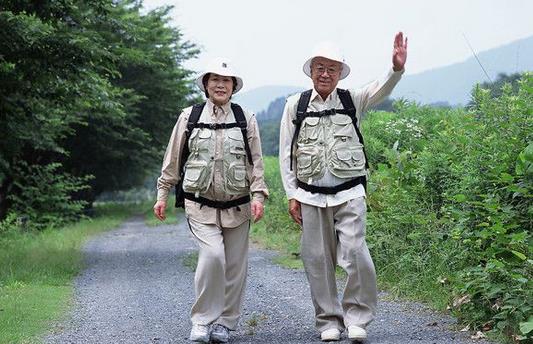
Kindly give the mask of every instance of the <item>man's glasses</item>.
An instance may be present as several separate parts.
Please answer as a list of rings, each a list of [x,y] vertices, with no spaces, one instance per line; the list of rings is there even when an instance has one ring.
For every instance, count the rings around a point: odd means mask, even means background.
[[[335,75],[339,73],[340,72],[340,68],[334,67],[325,67],[324,65],[320,65],[320,64],[312,67],[313,71],[318,74],[321,75],[325,72],[327,72],[328,75]]]

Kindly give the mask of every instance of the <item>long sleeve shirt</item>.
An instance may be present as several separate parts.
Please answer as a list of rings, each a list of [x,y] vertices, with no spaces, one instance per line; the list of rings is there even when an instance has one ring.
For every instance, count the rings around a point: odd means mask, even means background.
[[[365,196],[365,190],[361,184],[349,189],[330,195],[309,192],[297,187],[296,166],[290,169],[291,149],[292,140],[295,130],[295,126],[292,121],[296,118],[298,100],[301,94],[297,94],[288,98],[284,110],[280,126],[279,159],[282,180],[288,199],[295,199],[303,203],[319,207],[329,207],[338,205],[355,198]],[[368,108],[378,103],[388,96],[399,81],[404,70],[396,72],[391,69],[384,78],[373,82],[360,89],[350,89],[349,91],[357,111],[356,114],[358,127],[360,124],[362,116]],[[324,99],[313,88],[307,111],[320,111],[333,108],[338,109],[344,108],[335,90]],[[338,178],[327,170],[323,177],[312,184],[312,185],[329,187],[338,185],[345,181]]]
[[[167,147],[163,161],[161,174],[157,182],[158,200],[167,200],[169,192],[179,181],[181,155],[186,138],[185,134],[188,120],[193,107],[188,107],[181,113],[174,128]],[[264,178],[264,170],[258,124],[255,116],[244,109],[247,120],[247,138],[250,148],[253,165],[247,164],[246,171],[249,182],[253,200],[263,202],[268,195],[267,187]],[[206,224],[215,224],[225,228],[234,228],[251,218],[250,203],[227,209],[217,209],[206,206],[201,207],[201,204],[185,199],[185,209],[187,216],[198,222]],[[223,162],[224,164],[223,147],[224,136],[222,130],[215,130],[215,151],[214,158],[215,162],[213,177],[208,190],[201,196],[218,201],[227,201],[238,197],[229,195],[224,190]],[[228,115],[233,113],[229,102],[220,107],[207,100],[200,118],[202,122],[206,119],[212,123],[225,123],[228,117],[235,118]]]

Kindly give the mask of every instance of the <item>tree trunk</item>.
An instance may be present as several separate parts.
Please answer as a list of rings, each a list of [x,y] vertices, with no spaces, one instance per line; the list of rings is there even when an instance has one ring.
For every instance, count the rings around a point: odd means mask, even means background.
[[[8,208],[8,199],[7,201],[8,191],[12,184],[12,179],[10,178],[5,178],[0,185],[0,220],[3,220],[7,214]]]

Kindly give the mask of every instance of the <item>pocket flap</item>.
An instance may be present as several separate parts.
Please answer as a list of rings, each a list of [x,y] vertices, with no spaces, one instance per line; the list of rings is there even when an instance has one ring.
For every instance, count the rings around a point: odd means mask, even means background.
[[[241,141],[243,140],[243,136],[241,131],[233,130],[229,130],[227,134],[229,138],[231,138],[233,140],[237,140]]]
[[[306,126],[314,126],[318,125],[320,118],[318,117],[307,117],[304,122]]]
[[[210,138],[212,134],[210,129],[204,128],[202,128],[199,132],[199,137],[203,139],[205,139]]]
[[[352,152],[348,150],[340,150],[336,152],[337,157],[339,160],[346,161],[350,160],[352,157],[353,152]]]
[[[246,171],[244,167],[236,167],[234,170],[234,176],[235,180],[240,181],[244,180],[246,176]]]
[[[302,155],[297,158],[297,162],[298,168],[300,168],[304,169],[310,166],[312,161],[311,155]]]
[[[336,114],[332,116],[331,115],[331,119],[332,123],[339,125],[347,125],[352,123],[352,121],[350,117],[346,115],[340,114]]]
[[[188,181],[196,182],[200,177],[202,170],[202,168],[200,167],[196,167],[190,168],[190,167],[186,169],[185,174],[185,179],[190,180]]]

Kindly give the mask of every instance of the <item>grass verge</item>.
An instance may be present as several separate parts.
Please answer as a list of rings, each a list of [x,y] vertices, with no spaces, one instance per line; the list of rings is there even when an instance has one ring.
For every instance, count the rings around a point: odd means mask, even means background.
[[[60,319],[70,305],[73,292],[72,280],[83,268],[83,256],[81,250],[83,243],[91,236],[115,227],[138,210],[139,206],[119,205],[107,205],[97,206],[96,216],[62,228],[53,228],[37,232],[24,233],[12,231],[3,234],[0,238],[0,314],[0,343],[30,343],[39,342],[38,336],[43,334],[55,322]]]
[[[183,209],[174,207],[175,201],[174,196],[170,196],[167,202],[166,213],[166,220],[163,222],[156,218],[153,212],[153,202],[150,202],[143,204],[143,209],[145,209],[143,213],[145,220],[146,225],[151,227],[161,225],[178,224],[178,216],[183,213]]]

